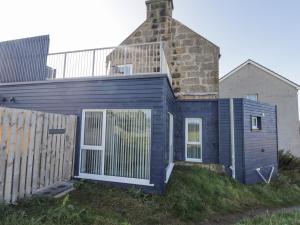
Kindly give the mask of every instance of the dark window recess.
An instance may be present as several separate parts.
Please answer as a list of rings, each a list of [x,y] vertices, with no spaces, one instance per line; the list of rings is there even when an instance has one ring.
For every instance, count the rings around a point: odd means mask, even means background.
[[[251,119],[251,124],[252,130],[261,130],[262,128],[262,126],[261,117],[257,116],[252,116]]]

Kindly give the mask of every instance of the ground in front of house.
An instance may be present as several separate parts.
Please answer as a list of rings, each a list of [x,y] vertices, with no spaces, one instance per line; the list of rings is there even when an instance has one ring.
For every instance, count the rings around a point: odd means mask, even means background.
[[[267,215],[250,220],[246,220],[241,222],[238,224],[236,225],[299,225],[300,223],[300,213],[298,212],[292,212],[288,213],[282,213],[271,215],[267,214]]]
[[[246,211],[253,208],[278,207],[283,207],[300,204],[300,191],[299,184],[294,182],[285,175],[281,177],[271,185],[261,185],[249,186],[243,185],[225,176],[221,176],[207,170],[195,166],[191,167],[181,166],[176,166],[172,176],[165,196],[147,195],[136,189],[122,190],[97,184],[82,182],[76,184],[77,189],[62,199],[33,199],[21,202],[18,206],[0,206],[0,225],[6,225],[10,224],[27,225],[31,224],[40,225],[64,225],[103,224],[107,225],[118,224],[122,225],[137,224],[199,224],[200,221],[204,221],[211,218],[219,219],[229,214]]]

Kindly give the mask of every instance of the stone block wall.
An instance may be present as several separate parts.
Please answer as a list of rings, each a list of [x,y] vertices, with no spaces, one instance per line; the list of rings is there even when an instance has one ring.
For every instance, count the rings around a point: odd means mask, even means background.
[[[177,97],[181,99],[192,99],[217,98],[219,89],[219,61],[220,51],[219,47],[215,45],[189,28],[178,21],[172,18],[173,2],[170,0],[151,0],[146,2],[147,8],[147,20],[131,34],[121,45],[128,45],[140,43],[159,42],[165,42],[164,48],[169,67],[173,78],[172,87]],[[157,67],[156,70],[160,71]]]

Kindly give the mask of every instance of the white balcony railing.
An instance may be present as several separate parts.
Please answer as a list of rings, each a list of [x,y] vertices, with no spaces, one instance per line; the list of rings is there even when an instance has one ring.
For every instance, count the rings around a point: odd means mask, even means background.
[[[49,54],[47,59],[48,73],[48,78],[53,79],[58,79],[91,77],[96,77],[120,75],[131,75],[154,74],[167,74],[171,83],[172,81],[168,65],[164,48],[164,43],[157,42],[155,43],[150,43],[130,45],[124,45],[116,47],[102,48],[56,53]]]

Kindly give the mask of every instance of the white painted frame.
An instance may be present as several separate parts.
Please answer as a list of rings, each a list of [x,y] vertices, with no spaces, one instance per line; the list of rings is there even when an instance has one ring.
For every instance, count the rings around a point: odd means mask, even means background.
[[[102,155],[102,162],[101,166],[102,174],[104,171],[104,166],[105,140],[106,122],[106,110],[98,109],[86,109],[82,111],[81,131],[80,152],[79,171],[79,176],[84,176],[87,174],[85,173],[81,173],[81,160],[82,154],[81,156],[82,150],[82,149],[86,149],[90,150],[101,151]],[[85,123],[85,118],[86,112],[101,112],[103,113],[102,130],[102,146],[97,146],[85,145],[84,142],[84,137],[85,131],[84,133]]]
[[[245,97],[246,99],[258,102],[258,94],[257,93],[255,94],[249,94],[245,95]],[[254,96],[255,99],[253,99]]]
[[[202,118],[186,118],[185,121],[185,161],[194,162],[202,162],[203,160],[203,144],[202,140],[203,132],[202,134],[203,129],[202,128]],[[194,123],[199,124],[199,142],[189,142],[188,139],[188,124],[191,124],[189,123]],[[188,144],[194,145],[192,144],[199,145],[200,143],[201,149],[201,157],[200,159],[190,158],[187,157],[187,148]]]
[[[114,176],[108,176],[103,174],[101,175],[82,173],[81,172],[81,154],[83,147],[84,149],[95,150],[100,150],[103,152],[102,161],[102,171],[104,174],[105,152],[105,145],[106,123],[106,113],[108,109],[85,109],[83,110],[82,111],[81,132],[80,157],[79,160],[79,175],[74,177],[79,178],[93,180],[112,182],[131,184],[146,186],[154,186],[154,184],[150,184],[150,180],[144,179],[131,178]],[[103,112],[103,125],[102,130],[103,128],[102,137],[102,146],[90,146],[84,145],[84,134],[85,120],[85,116],[86,112]],[[151,122],[152,123],[152,116],[151,109],[109,109],[110,110],[133,110],[131,111],[139,110],[146,111],[150,114]],[[151,143],[152,133],[152,125],[150,127],[150,143]],[[150,169],[151,167],[151,144],[150,145]]]
[[[256,116],[252,116],[251,119],[251,124],[252,130],[258,130],[259,129],[258,126],[258,118]]]
[[[174,167],[174,118],[172,114],[170,113],[168,113],[169,119],[169,151],[168,166],[166,170],[166,178],[165,183],[168,183],[170,177]]]

